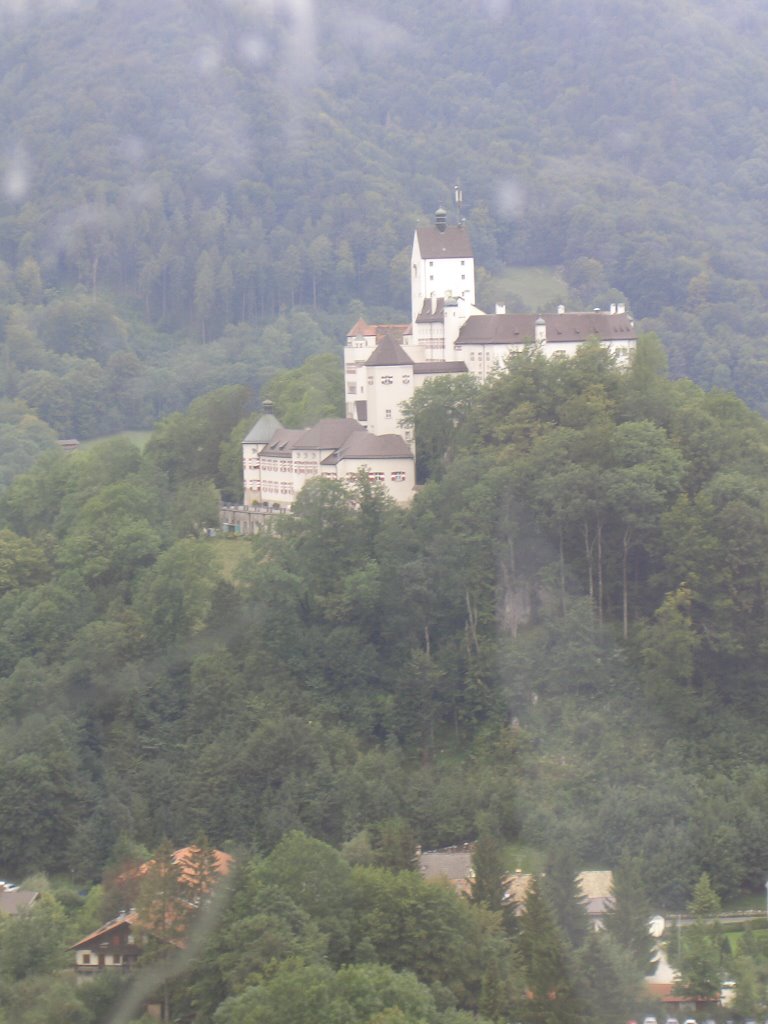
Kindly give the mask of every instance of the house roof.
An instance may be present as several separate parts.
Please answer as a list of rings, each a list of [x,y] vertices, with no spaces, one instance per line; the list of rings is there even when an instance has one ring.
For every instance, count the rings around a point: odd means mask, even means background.
[[[467,880],[471,877],[472,869],[472,846],[468,844],[462,847],[444,849],[422,852],[419,856],[419,868],[424,878],[431,881],[440,878],[445,878],[454,883]]]
[[[365,432],[365,428],[355,420],[350,418],[320,419],[314,426],[309,428],[293,442],[293,449],[337,449],[356,431]]]
[[[391,334],[386,334],[364,365],[369,366],[385,366],[412,365],[413,361],[401,345]]]
[[[363,431],[351,435],[347,441],[336,451],[323,460],[323,465],[334,465],[345,460],[382,459],[392,458],[413,460],[413,454],[410,448],[403,438],[396,434],[376,435]]]
[[[121,912],[116,918],[109,921],[96,930],[69,947],[67,948],[71,950],[90,945],[97,939],[124,925],[133,925],[137,923],[137,915],[135,910]]]
[[[282,425],[272,412],[273,404],[266,400],[263,404],[263,413],[249,432],[244,439],[243,443],[248,443],[252,444],[261,443],[267,443],[272,437],[277,429],[281,429]]]
[[[583,895],[588,899],[603,899],[612,897],[613,874],[610,870],[581,871],[578,876],[579,884]]]
[[[534,875],[530,873],[525,873],[518,869],[516,872],[508,876],[504,880],[505,898],[515,904],[520,904],[524,903],[529,889],[534,879]]]
[[[413,371],[415,375],[444,374],[451,373],[467,373],[468,369],[465,363],[461,361],[430,361],[432,362],[415,363]]]
[[[304,435],[305,431],[301,429],[279,428],[270,439],[265,448],[262,452],[262,456],[269,456],[269,455],[286,457],[291,451],[295,441]]]
[[[417,314],[416,323],[442,322],[444,317],[444,310],[445,302],[444,298],[440,297],[435,300],[435,309],[433,313],[431,299],[425,299],[421,311]]]
[[[71,950],[90,945],[97,939],[119,927],[137,925],[141,924],[136,909],[123,911],[119,915],[68,948]],[[191,886],[195,880],[194,858],[199,851],[196,846],[192,845],[173,851],[173,861],[179,868],[179,879],[183,884]],[[213,850],[213,867],[218,876],[228,876],[233,864],[233,856],[220,850]],[[149,860],[127,873],[140,877],[146,874],[153,866],[155,860]],[[174,940],[175,945],[182,944]]]
[[[447,225],[442,232],[435,225],[416,228],[416,236],[421,257],[425,259],[460,258],[473,258],[473,253],[469,233],[465,228],[457,225]]]
[[[460,330],[456,344],[496,344],[532,342],[535,336],[536,322],[544,321],[547,343],[582,342],[594,337],[602,341],[636,339],[636,332],[634,322],[629,315],[601,312],[575,312],[573,313],[550,314],[540,317],[530,314],[491,314],[470,316]]]
[[[0,914],[4,913],[9,915],[14,916],[33,904],[40,895],[37,891],[17,889],[7,890],[0,890]]]
[[[410,330],[410,324],[383,324],[369,325],[364,319],[360,318],[349,331],[347,335],[348,338],[358,336],[382,338],[387,334],[391,334],[397,337],[401,337]]]
[[[371,336],[376,334],[376,327],[367,323],[363,318],[359,318],[349,331],[347,337],[358,336]]]

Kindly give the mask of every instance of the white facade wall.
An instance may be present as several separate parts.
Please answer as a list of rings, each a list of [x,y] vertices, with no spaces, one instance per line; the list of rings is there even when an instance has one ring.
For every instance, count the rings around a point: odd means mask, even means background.
[[[399,424],[402,414],[401,408],[403,403],[410,400],[414,391],[414,376],[412,363],[394,366],[367,366],[368,430],[373,435],[396,434],[402,437],[410,444],[411,438]]]
[[[336,467],[339,479],[348,483],[353,483],[361,468],[365,470],[372,481],[378,482],[385,486],[388,492],[398,504],[408,504],[412,499],[415,486],[415,463],[413,459],[381,458],[352,459],[348,458],[340,460]]]
[[[292,504],[296,491],[292,453],[289,451],[278,455],[261,456],[261,500],[267,503],[285,506]],[[307,476],[302,474],[302,486]]]
[[[421,259],[416,263],[415,278],[415,286],[412,298],[412,319],[415,321],[423,306],[425,300],[434,298],[455,297],[461,298],[473,305],[475,301],[474,286],[474,260],[468,256],[463,258]]]
[[[503,368],[510,354],[522,351],[526,347],[522,344],[464,344],[455,346],[455,359],[464,361],[470,373],[477,377],[481,382],[485,382],[492,374]]]
[[[606,349],[616,356],[618,366],[629,366],[631,362],[636,346],[635,339],[624,339],[622,340],[612,340],[600,342],[601,347]],[[584,341],[570,342],[547,342],[540,346],[540,351],[548,358],[572,358],[582,345],[590,339]]]
[[[475,280],[474,259],[470,257],[425,259],[420,252],[417,233],[415,234],[411,262],[411,282],[412,304],[411,321],[415,322],[422,309],[425,300],[450,296],[463,299],[470,304],[475,305]]]
[[[469,317],[475,315],[483,315],[481,311],[470,301],[460,300],[453,304],[447,305],[444,310],[445,316],[445,360],[450,361],[461,359],[461,355],[454,354],[456,341],[462,327]]]
[[[243,449],[244,504],[248,505],[261,501],[261,476],[259,451],[262,445],[252,444],[244,444]]]
[[[431,321],[420,323],[414,323],[413,327],[414,333],[414,342],[424,353],[423,357],[416,357],[412,355],[415,361],[441,360],[445,358],[445,329],[443,321]]]

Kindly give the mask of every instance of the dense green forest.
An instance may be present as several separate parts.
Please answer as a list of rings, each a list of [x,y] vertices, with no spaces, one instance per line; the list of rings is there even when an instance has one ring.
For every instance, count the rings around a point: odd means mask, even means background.
[[[426,848],[480,838],[496,844],[498,871],[513,849],[533,848],[542,864],[568,850],[565,876],[587,865],[631,870],[656,908],[682,909],[704,873],[721,897],[762,889],[768,824],[764,670],[768,429],[762,418],[731,395],[666,378],[659,340],[647,336],[630,371],[618,371],[607,352],[586,345],[572,361],[522,354],[486,386],[457,396],[449,427],[439,424],[445,381],[422,387],[412,413],[432,451],[431,479],[409,508],[397,508],[363,476],[352,488],[323,479],[308,484],[274,531],[248,540],[200,540],[201,527],[216,521],[217,498],[239,441],[246,389],[217,390],[161,423],[142,453],[125,440],[106,441],[73,456],[54,451],[12,482],[2,501],[0,817],[0,865],[15,878],[39,870],[89,888],[128,843],[153,850],[166,838],[179,845],[200,834],[259,863],[296,831],[330,846],[308,846],[291,877],[299,915],[311,915],[312,873],[377,868],[335,894],[349,915],[371,886],[417,886],[407,901],[446,900],[447,915],[471,914],[453,894],[428,895],[408,870],[417,843]],[[488,956],[465,983],[442,956],[428,969],[384,953],[375,932],[340,937],[341,917],[326,907],[325,943],[341,942],[322,970],[360,963],[406,968],[432,983],[436,1006],[479,1013]],[[209,1021],[218,999],[223,1021],[270,1021],[269,999],[286,999],[291,944],[269,969],[233,983],[209,980],[191,1019]],[[500,972],[512,988],[487,1015],[501,1021],[514,1005],[522,1022],[541,1020],[519,995],[527,941],[496,907],[488,924],[446,923],[446,929],[479,927],[517,967]],[[97,889],[82,908],[70,892],[68,928],[41,924],[55,964],[63,954],[61,936],[100,919]],[[10,998],[21,999],[46,959],[6,979]],[[582,941],[566,943],[560,956],[621,958],[620,950],[593,949]],[[622,1007],[636,1005],[637,970],[625,972]],[[246,904],[233,903],[234,931],[264,928],[242,922]],[[214,973],[246,953],[204,957]],[[325,973],[311,984],[340,986],[343,976]],[[435,996],[437,981],[454,995]]]
[[[763,891],[768,840],[768,763],[764,748],[768,542],[768,314],[765,193],[768,181],[768,13],[756,2],[499,0],[326,4],[119,0],[0,3],[0,872],[45,893],[30,914],[0,920],[0,1022],[101,1024],[121,994],[109,979],[74,988],[65,947],[121,908],[112,883],[124,862],[203,835],[239,858],[230,891],[171,987],[177,1017],[200,1024],[490,1022],[614,1024],[639,1010],[637,982],[648,960],[636,927],[649,910],[692,910],[696,923],[680,961],[690,990],[727,972],[739,982],[740,1013],[768,1012],[766,942],[755,932],[728,951],[706,922],[718,899]],[[480,304],[527,309],[526,296],[497,290],[512,267],[555,269],[571,309],[625,300],[646,334],[628,374],[589,346],[569,363],[522,355],[482,389],[467,381],[426,384],[408,411],[419,439],[419,473],[427,482],[409,509],[396,508],[364,478],[350,488],[322,480],[303,489],[293,515],[252,541],[202,538],[224,498],[240,495],[240,445],[259,395],[271,396],[284,423],[299,426],[337,409],[339,343],[358,316],[399,322],[408,315],[408,255],[414,222],[449,201],[460,180],[477,261]],[[414,849],[477,840],[477,886],[468,902],[411,871]],[[574,871],[589,866],[616,870],[618,915],[605,937],[587,938],[573,890]],[[498,875],[523,861],[548,873],[520,919],[500,908]],[[144,451],[120,438],[65,456],[56,438],[95,438],[130,428],[154,430]]]

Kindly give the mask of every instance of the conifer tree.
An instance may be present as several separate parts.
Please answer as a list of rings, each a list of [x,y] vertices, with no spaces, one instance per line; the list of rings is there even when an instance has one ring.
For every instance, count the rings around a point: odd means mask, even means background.
[[[612,886],[612,903],[605,916],[604,923],[607,932],[630,957],[637,970],[645,977],[651,972],[655,956],[654,941],[649,930],[651,912],[637,860],[625,856],[614,871]]]
[[[472,859],[473,877],[471,885],[472,902],[484,905],[490,910],[499,911],[503,908],[504,886],[503,881],[505,873],[502,858],[501,844],[496,836],[488,829],[482,829],[474,848]]]
[[[703,873],[696,884],[688,907],[694,922],[685,930],[683,950],[680,966],[681,979],[678,988],[682,994],[708,998],[719,994],[722,978],[722,958],[721,935],[716,916],[720,908],[719,898],[712,888],[708,874]]]
[[[614,942],[608,933],[592,931],[579,951],[577,959],[580,989],[589,1011],[589,1017],[593,1024],[609,1024],[629,1018],[642,990],[642,982],[628,953]]]
[[[572,850],[567,846],[561,843],[550,857],[543,885],[555,911],[559,925],[573,948],[578,948],[583,943],[590,931],[590,924],[586,909],[585,898],[580,886]]]
[[[161,844],[152,860],[148,862],[140,884],[136,908],[137,918],[137,930],[145,936],[146,951],[141,960],[166,960],[180,944],[186,929],[190,907],[181,878],[181,867],[176,861],[172,844],[166,838]],[[168,981],[163,973],[162,989],[163,1019],[170,1020],[170,997]]]
[[[520,921],[519,947],[525,973],[528,998],[521,1008],[520,1017],[526,1024],[576,1024],[583,1016],[579,999],[574,987],[566,940],[557,924],[554,911],[538,880],[534,880],[528,891]]]
[[[180,879],[183,883],[186,898],[192,907],[199,909],[205,900],[211,893],[219,877],[217,863],[216,850],[203,833],[188,850],[180,865],[181,874]]]

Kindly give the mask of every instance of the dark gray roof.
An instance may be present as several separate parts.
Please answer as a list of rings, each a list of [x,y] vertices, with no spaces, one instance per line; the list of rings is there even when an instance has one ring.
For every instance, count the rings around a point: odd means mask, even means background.
[[[366,362],[365,366],[384,366],[411,365],[413,361],[400,344],[393,336],[388,334],[382,340]]]
[[[426,259],[457,258],[472,258],[473,254],[469,234],[466,228],[453,225],[448,225],[442,233],[434,226],[417,227],[416,233],[420,255]]]
[[[415,363],[413,371],[415,375],[456,373],[465,373],[469,371],[466,365],[463,361],[430,361],[432,362]]]
[[[355,402],[356,418],[361,422],[367,422],[368,417],[367,412],[367,400],[358,400]]]
[[[252,444],[267,443],[272,437],[276,431],[282,428],[282,426],[275,416],[269,411],[265,411],[246,436],[243,442]]]
[[[365,431],[364,427],[354,419],[328,418],[319,421],[311,427],[299,430],[280,428],[273,436],[262,452],[262,456],[288,457],[293,450],[312,450],[335,449],[341,446],[351,433],[358,431]]]
[[[38,892],[29,890],[16,889],[11,891],[5,890],[0,890],[0,913],[4,913],[12,916],[18,914],[35,902],[39,894]]]
[[[413,459],[413,454],[410,448],[403,438],[396,434],[374,435],[364,431],[350,435],[348,440],[336,451],[323,460],[323,464],[330,465],[336,464],[345,459],[367,459],[406,458]]]
[[[435,304],[435,311],[432,313],[432,303],[430,299],[425,299],[423,304],[422,309],[416,318],[416,323],[421,323],[442,322],[444,315],[444,307],[445,303],[443,298],[437,298]]]
[[[533,342],[536,322],[543,320],[546,326],[546,339],[548,343],[582,342],[595,337],[602,341],[634,340],[637,336],[634,323],[629,314],[615,314],[603,312],[571,312],[559,314],[548,314],[539,318],[532,314],[500,314],[474,315],[468,318],[459,333],[456,344],[497,344]]]
[[[303,435],[306,431],[299,429],[292,429],[280,427],[273,435],[262,452],[262,455],[267,456],[271,455],[286,457],[291,451],[295,441]]]
[[[365,432],[365,428],[355,420],[350,418],[343,419],[323,419],[307,430],[294,444],[294,448],[301,449],[336,449],[342,445],[350,435],[356,432]]]

